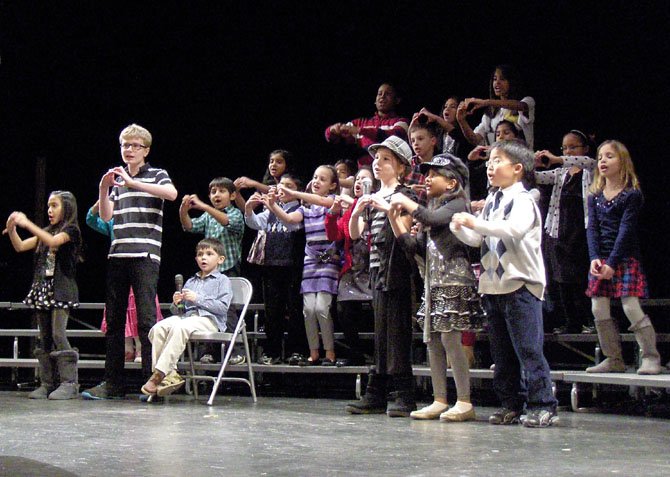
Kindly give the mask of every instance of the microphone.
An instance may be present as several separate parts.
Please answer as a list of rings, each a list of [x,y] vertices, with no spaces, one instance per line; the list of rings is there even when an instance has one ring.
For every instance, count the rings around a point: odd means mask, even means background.
[[[372,180],[366,177],[361,180],[361,184],[363,195],[370,195],[372,191]],[[370,218],[370,213],[369,208],[367,205],[364,211],[363,216],[365,222],[369,222]]]
[[[370,178],[364,177],[366,178],[361,179],[361,183],[363,194],[364,195],[368,195],[371,193],[372,187],[372,181]]]
[[[181,293],[183,288],[184,283],[184,279],[183,275],[179,274],[178,274],[176,275],[175,276],[175,286],[176,292],[177,292]],[[182,301],[177,305],[177,307],[179,314],[183,314],[185,310],[185,306],[182,299]]]

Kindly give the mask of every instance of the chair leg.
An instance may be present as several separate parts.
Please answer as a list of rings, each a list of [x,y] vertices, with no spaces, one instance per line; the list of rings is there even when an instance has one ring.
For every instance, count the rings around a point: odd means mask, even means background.
[[[247,358],[247,363],[249,379],[249,383],[252,396],[254,403],[256,403],[257,399],[255,387],[254,374],[253,369],[251,364],[249,346],[248,338],[245,329],[243,329],[242,333],[245,350]]]
[[[227,365],[233,350],[237,334],[233,333],[233,336],[230,341],[229,345],[226,350],[225,356],[222,363],[218,374],[216,379],[214,380],[212,390],[210,394],[210,398],[208,399],[207,404],[211,406],[214,400]]]
[[[195,377],[195,371],[193,353],[193,347],[192,342],[190,339],[187,343],[188,354],[191,373],[190,379],[193,389],[194,397],[197,402],[198,399],[198,381]]]

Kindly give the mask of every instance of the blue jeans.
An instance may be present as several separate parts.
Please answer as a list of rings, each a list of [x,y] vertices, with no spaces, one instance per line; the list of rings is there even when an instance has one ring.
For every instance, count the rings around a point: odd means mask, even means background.
[[[495,366],[493,385],[497,396],[505,408],[521,411],[526,406],[531,409],[540,409],[555,410],[557,402],[553,395],[549,366],[543,354],[544,333],[543,329],[541,301],[524,287],[508,294],[484,296],[484,305],[488,315],[490,330],[489,337],[491,353]]]
[[[148,258],[112,258],[108,260],[107,280],[106,313],[107,325],[106,344],[105,379],[109,389],[121,392],[125,386],[124,371],[124,345],[126,314],[129,290],[132,285],[135,298],[138,326],[138,333],[142,350],[142,371],[146,378],[151,375],[151,351],[152,347],[148,337],[149,331],[156,321],[156,309],[155,300],[159,275],[159,264],[153,261]]]

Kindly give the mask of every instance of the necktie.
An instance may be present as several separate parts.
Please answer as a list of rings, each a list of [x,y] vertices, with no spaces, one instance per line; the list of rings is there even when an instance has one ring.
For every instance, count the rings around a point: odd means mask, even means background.
[[[501,200],[503,196],[503,192],[499,190],[499,191],[496,192],[494,199],[494,204],[492,210],[493,211],[494,211],[499,207]]]

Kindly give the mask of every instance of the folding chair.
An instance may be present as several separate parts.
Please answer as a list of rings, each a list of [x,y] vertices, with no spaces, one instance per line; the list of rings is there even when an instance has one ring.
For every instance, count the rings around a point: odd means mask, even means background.
[[[196,332],[191,335],[187,344],[189,362],[191,374],[184,377],[192,381],[195,399],[198,400],[198,381],[205,380],[213,381],[213,387],[207,404],[212,405],[221,381],[238,382],[245,382],[250,388],[253,401],[257,402],[249,344],[247,336],[245,318],[248,306],[252,298],[253,288],[248,279],[241,277],[230,277],[233,292],[233,296],[230,306],[240,310],[236,325],[233,332]],[[222,362],[217,376],[203,375],[196,375],[195,371],[193,347],[193,342],[216,342],[225,345],[225,354],[222,352]],[[231,377],[224,376],[235,343],[243,343],[246,356],[246,363],[249,378]]]

